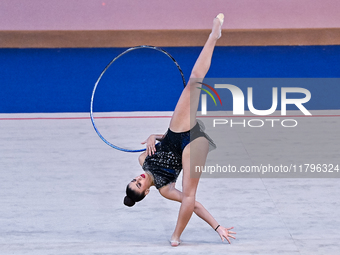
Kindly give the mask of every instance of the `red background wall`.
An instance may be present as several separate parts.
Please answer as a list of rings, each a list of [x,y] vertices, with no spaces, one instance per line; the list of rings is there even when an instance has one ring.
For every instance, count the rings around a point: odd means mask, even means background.
[[[147,0],[143,1],[137,0],[0,0],[0,30],[109,30],[190,29],[210,29],[212,17],[221,12],[226,13],[226,29],[293,28],[329,28],[340,27],[340,0],[334,0]]]

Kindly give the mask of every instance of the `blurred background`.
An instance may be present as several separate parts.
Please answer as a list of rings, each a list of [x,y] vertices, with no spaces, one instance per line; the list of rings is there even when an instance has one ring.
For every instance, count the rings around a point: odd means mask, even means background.
[[[340,2],[336,0],[255,0],[208,0],[162,1],[156,0],[143,1],[131,0],[55,0],[2,0],[0,4],[0,84],[2,93],[0,95],[0,113],[52,112],[88,112],[90,99],[93,87],[100,73],[111,60],[127,48],[139,45],[152,45],[164,48],[177,60],[187,78],[199,52],[209,34],[213,18],[220,12],[226,14],[222,37],[218,43],[208,77],[259,78],[295,78],[299,77],[316,78],[339,77],[340,29]],[[104,76],[107,79],[99,84],[95,106],[98,111],[172,111],[183,86],[178,72],[170,59],[161,53],[150,50],[138,50],[125,55],[113,64]],[[319,109],[335,109],[334,104]],[[145,104],[145,100],[151,100],[154,104]],[[167,93],[170,87],[173,93]],[[328,96],[334,96],[334,91]]]

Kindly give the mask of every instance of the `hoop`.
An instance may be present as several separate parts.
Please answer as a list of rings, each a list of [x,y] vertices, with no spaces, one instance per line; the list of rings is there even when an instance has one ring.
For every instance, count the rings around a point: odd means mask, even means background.
[[[101,134],[95,124],[94,118],[93,115],[93,102],[96,89],[102,77],[110,66],[114,62],[119,58],[125,54],[131,51],[138,49],[146,48],[156,50],[163,53],[169,57],[174,63],[178,69],[181,75],[184,87],[186,86],[186,84],[183,72],[177,62],[169,53],[162,49],[154,46],[144,45],[139,45],[141,46],[132,47],[126,50],[114,58],[105,68],[100,75],[95,84],[94,88],[92,92],[90,108],[90,115],[92,124],[96,132],[101,139],[108,145],[115,149],[126,152],[141,152],[146,150],[145,148],[136,150],[126,149],[113,144],[106,140]]]

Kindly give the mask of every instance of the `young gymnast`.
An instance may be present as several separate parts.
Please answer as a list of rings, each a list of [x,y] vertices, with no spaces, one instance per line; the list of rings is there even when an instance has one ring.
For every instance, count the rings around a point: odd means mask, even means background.
[[[237,234],[230,229],[220,225],[206,209],[199,202],[195,201],[195,197],[200,175],[200,173],[194,173],[193,168],[198,165],[200,166],[205,165],[206,158],[209,150],[209,143],[213,145],[212,141],[203,131],[196,119],[196,115],[199,101],[200,91],[197,87],[201,87],[201,83],[209,69],[212,56],[216,42],[221,36],[221,28],[224,18],[224,14],[219,14],[213,21],[213,28],[192,70],[188,84],[184,89],[177,104],[170,122],[169,129],[165,135],[150,135],[148,139],[141,144],[146,144],[146,151],[139,156],[139,161],[142,167],[145,172],[139,176],[135,177],[127,186],[124,201],[124,205],[131,206],[140,201],[149,193],[150,186],[155,186],[163,197],[172,200],[180,202],[181,204],[176,226],[170,240],[172,246],[178,246],[180,243],[180,237],[187,224],[191,217],[193,212],[205,221],[218,233],[222,240],[226,239],[230,243],[230,238],[236,238],[231,234]],[[175,189],[175,181],[183,168],[182,191]],[[160,143],[155,145],[157,139]]]

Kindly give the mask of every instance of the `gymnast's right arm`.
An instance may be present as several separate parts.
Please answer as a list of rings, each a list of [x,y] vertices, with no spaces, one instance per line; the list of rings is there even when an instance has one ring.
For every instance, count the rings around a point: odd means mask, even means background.
[[[228,230],[234,229],[232,228],[234,227],[229,228],[225,228],[225,227],[219,225],[217,221],[214,218],[203,205],[196,201],[195,202],[194,209],[194,213],[199,217],[208,223],[219,235],[222,241],[227,240],[230,244],[230,240],[229,237],[236,239],[233,235],[229,235],[232,234],[237,234],[234,232]],[[160,194],[167,199],[179,202],[182,202],[182,198],[183,196],[182,192],[176,189],[175,187],[175,183],[171,183],[171,184],[165,186],[159,189]]]

